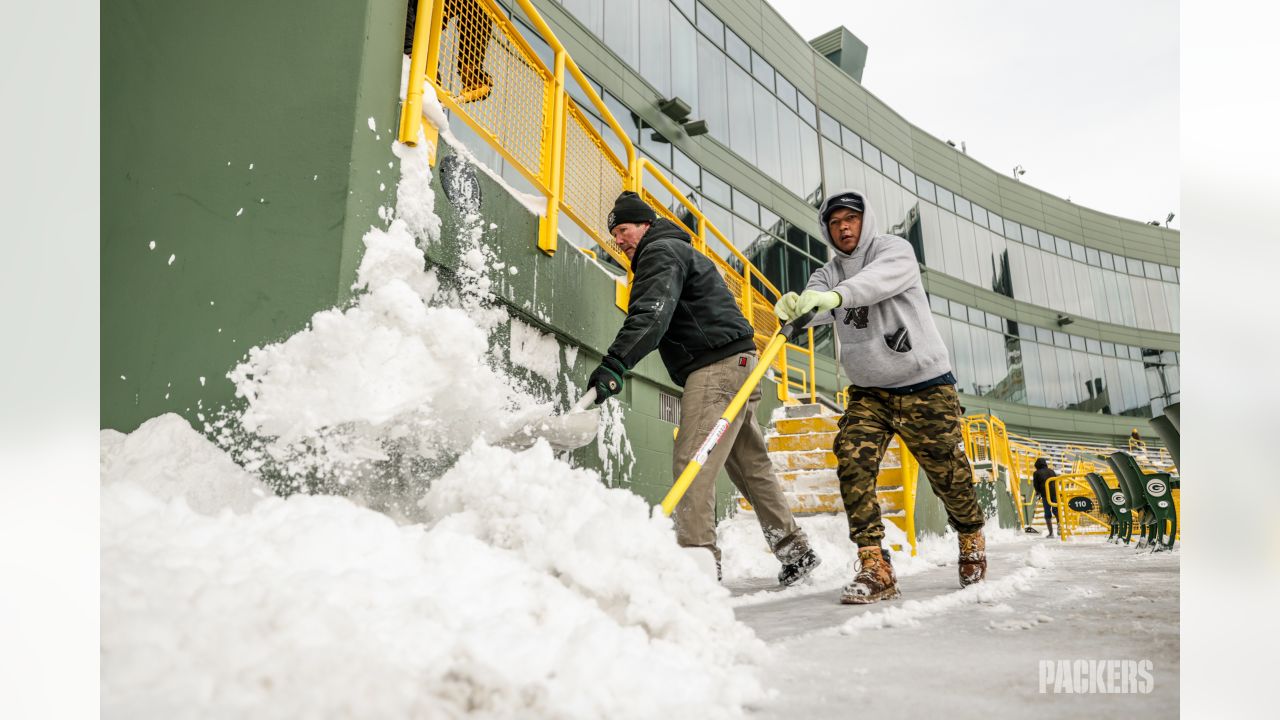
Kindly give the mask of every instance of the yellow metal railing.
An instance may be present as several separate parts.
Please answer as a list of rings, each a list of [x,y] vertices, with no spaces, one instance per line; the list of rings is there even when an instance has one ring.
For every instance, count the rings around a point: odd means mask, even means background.
[[[538,248],[549,255],[557,251],[559,214],[564,213],[627,271],[627,285],[619,285],[614,301],[625,310],[632,276],[628,259],[605,230],[606,218],[617,195],[626,189],[638,192],[659,213],[688,231],[696,248],[714,262],[754,330],[757,347],[762,350],[780,327],[771,308],[781,293],[656,166],[639,156],[632,142],[530,0],[514,0],[554,56],[553,68],[547,68],[516,26],[492,0],[429,0],[419,3],[411,56],[409,84],[399,126],[399,142],[414,146],[421,134],[434,150],[439,129],[422,121],[423,94],[430,85],[442,105],[460,118],[546,197],[547,207],[539,226]],[[787,343],[773,366],[782,375],[778,383],[779,400],[789,400],[794,390],[816,399],[815,356],[811,329],[803,346]],[[619,158],[566,88],[567,76],[572,79],[625,150],[626,158]],[[662,187],[694,222],[692,228],[654,195],[655,187]],[[723,256],[710,248],[712,238],[729,251]],[[800,354],[802,363],[791,364],[793,354]]]

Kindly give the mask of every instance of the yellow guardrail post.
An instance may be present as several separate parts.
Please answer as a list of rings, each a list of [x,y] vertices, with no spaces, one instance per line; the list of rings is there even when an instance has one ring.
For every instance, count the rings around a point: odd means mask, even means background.
[[[807,338],[809,361],[809,387],[810,403],[817,403],[816,386],[816,353],[814,348],[813,331],[811,326],[807,332]]]
[[[804,326],[814,315],[813,311],[782,326],[770,341],[747,379],[739,389],[694,456],[686,466],[662,501],[661,506],[664,515],[670,516],[697,474],[724,433],[746,403],[777,355],[791,339],[789,335]]]
[[[548,255],[554,254],[558,245],[558,217],[563,192],[565,144],[565,117],[567,97],[565,86],[566,53],[562,48],[557,50],[555,57],[553,103],[550,132],[551,138],[551,148],[548,160],[546,185],[548,192],[546,212],[539,225],[538,248]]]
[[[914,457],[900,437],[899,436],[900,460],[903,483],[905,532],[911,547],[911,556],[916,556],[917,550],[914,510],[917,492],[919,469],[918,461]]]
[[[443,0],[426,0],[418,5],[415,23],[415,33],[412,43],[410,73],[405,101],[402,107],[399,129],[399,141],[405,145],[416,146],[420,130],[431,147],[429,162],[433,165],[437,155],[438,129],[431,125],[422,126],[422,101],[428,73],[434,75],[438,65],[439,51],[439,39],[443,17]]]

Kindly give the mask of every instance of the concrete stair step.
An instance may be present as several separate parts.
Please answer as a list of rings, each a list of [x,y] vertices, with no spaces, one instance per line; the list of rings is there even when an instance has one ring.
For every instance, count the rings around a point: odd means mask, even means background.
[[[783,407],[783,415],[787,418],[791,419],[829,415],[834,416],[831,410],[822,405],[814,403],[803,403],[801,404],[787,405]]]
[[[833,468],[837,468],[837,460],[831,452],[820,450],[811,450],[807,451],[769,453],[775,470],[789,470]]]
[[[774,429],[777,435],[791,435],[809,433],[834,433],[837,429],[837,416],[819,416],[777,420],[774,424]]]
[[[830,452],[834,443],[836,432],[814,432],[810,433],[783,435],[771,435],[767,437],[767,448],[769,452],[789,452],[813,450],[821,450]]]
[[[839,485],[838,477],[834,468],[822,468],[818,469],[803,469],[781,470],[776,473],[784,491],[791,486],[802,483],[806,485],[811,485],[815,483],[825,483],[834,489],[838,489]],[[892,490],[901,488],[901,479],[898,473],[882,473],[877,477],[877,492],[886,489]]]

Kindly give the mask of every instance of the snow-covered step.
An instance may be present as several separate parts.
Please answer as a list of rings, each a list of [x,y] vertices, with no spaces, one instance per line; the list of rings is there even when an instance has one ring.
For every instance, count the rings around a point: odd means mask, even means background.
[[[806,433],[834,433],[837,429],[837,416],[831,415],[777,420],[774,425],[775,432],[780,435],[790,435]]]
[[[778,434],[767,436],[767,449],[771,452],[789,452],[819,450],[829,452],[832,448],[835,440],[836,432],[814,432],[782,435]]]
[[[770,456],[775,470],[795,470],[833,468],[837,467],[837,461],[833,453],[828,449],[826,450],[819,450],[788,452],[771,452]]]

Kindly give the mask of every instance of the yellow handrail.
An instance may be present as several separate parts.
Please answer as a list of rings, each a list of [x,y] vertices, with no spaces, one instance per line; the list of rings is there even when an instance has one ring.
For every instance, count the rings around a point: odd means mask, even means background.
[[[753,279],[776,299],[782,293],[651,161],[638,155],[637,148],[530,0],[515,0],[534,29],[554,54],[553,68],[549,70],[495,0],[425,0],[418,5],[410,63],[409,82],[399,128],[399,141],[414,146],[421,132],[434,149],[439,129],[422,123],[422,99],[429,83],[441,104],[469,126],[547,198],[547,208],[539,223],[538,248],[549,255],[558,249],[559,214],[563,210],[627,271],[628,286],[632,277],[629,260],[601,228],[614,196],[623,189],[646,193],[643,189],[646,173],[668,191],[698,222],[690,231],[696,248],[714,260],[723,273],[733,273],[740,308],[762,344],[779,328],[770,299],[755,288]],[[816,371],[812,332],[807,333],[807,348],[789,344],[781,350],[779,398],[787,401],[792,384],[816,399]],[[615,155],[566,90],[566,75],[571,77],[620,142],[626,154],[625,163]],[[446,22],[457,17],[449,48],[463,86],[457,94],[444,88],[440,66]],[[714,236],[743,267],[739,272],[708,248],[708,235]],[[786,363],[786,347],[808,355],[808,372]],[[491,89],[477,97],[467,88],[468,78],[485,77]],[[628,287],[618,287],[615,302],[625,309]],[[572,169],[574,183],[566,178]]]

